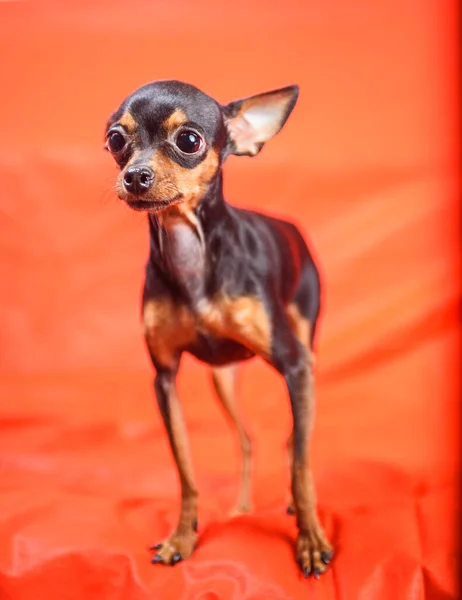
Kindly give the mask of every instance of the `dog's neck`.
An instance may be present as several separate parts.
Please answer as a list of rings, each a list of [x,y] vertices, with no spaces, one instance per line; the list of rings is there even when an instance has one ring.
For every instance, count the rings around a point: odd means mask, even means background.
[[[184,205],[178,205],[159,214],[149,214],[150,234],[150,261],[172,281],[178,286],[193,304],[205,296],[207,276],[213,266],[213,256],[214,248],[219,241],[218,236],[214,235],[217,226],[225,220],[229,207],[224,200],[222,192],[222,180],[221,173],[196,209],[189,209]]]

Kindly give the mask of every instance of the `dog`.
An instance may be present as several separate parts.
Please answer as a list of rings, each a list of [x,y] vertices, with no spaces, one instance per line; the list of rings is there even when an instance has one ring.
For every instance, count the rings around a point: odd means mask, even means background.
[[[105,145],[120,169],[116,186],[119,198],[134,210],[147,213],[150,245],[142,299],[142,320],[146,345],[156,373],[154,390],[181,482],[181,508],[177,528],[167,540],[152,547],[156,552],[151,562],[172,565],[191,556],[196,546],[198,493],[193,478],[185,427],[177,394],[176,379],[182,354],[188,352],[211,367],[213,383],[218,396],[239,437],[242,454],[242,475],[238,511],[250,510],[249,490],[251,443],[236,410],[234,386],[237,364],[258,355],[285,378],[294,423],[288,446],[291,469],[291,500],[287,511],[295,513],[298,531],[295,556],[304,576],[324,574],[334,552],[323,531],[317,513],[309,461],[309,442],[313,421],[313,346],[320,307],[320,278],[315,262],[299,230],[291,222],[229,205],[223,197],[223,165],[228,155],[256,156],[267,141],[281,130],[298,100],[299,88],[293,85],[222,105],[192,85],[173,80],[148,83],[127,97],[109,119],[106,128]]]

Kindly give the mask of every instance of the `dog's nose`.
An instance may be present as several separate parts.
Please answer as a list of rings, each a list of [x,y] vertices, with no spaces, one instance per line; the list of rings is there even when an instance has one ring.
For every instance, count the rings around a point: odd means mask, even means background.
[[[123,177],[124,185],[127,191],[134,194],[141,194],[149,190],[153,183],[155,175],[152,169],[145,166],[133,166],[128,168]]]

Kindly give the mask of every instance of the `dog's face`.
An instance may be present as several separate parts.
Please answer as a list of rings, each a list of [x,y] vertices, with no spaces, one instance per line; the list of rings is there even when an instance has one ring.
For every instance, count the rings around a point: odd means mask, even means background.
[[[281,129],[293,108],[298,97],[298,87],[292,86],[222,106],[193,86],[176,81],[159,81],[141,87],[126,99],[109,120],[106,130],[106,148],[111,152],[121,171],[117,180],[118,196],[134,209],[158,212],[176,204],[185,204],[188,209],[195,209],[203,198],[221,168],[222,163],[229,154],[248,155],[252,156],[258,153],[265,142]]]

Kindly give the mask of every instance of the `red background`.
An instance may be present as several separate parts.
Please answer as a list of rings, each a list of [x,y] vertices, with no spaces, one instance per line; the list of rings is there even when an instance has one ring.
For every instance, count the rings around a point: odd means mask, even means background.
[[[2,275],[0,346],[0,598],[19,600],[270,599],[304,598],[381,599],[456,598],[456,496],[459,351],[457,309],[460,299],[455,124],[455,81],[456,3],[449,0],[351,0],[188,2],[104,1],[59,4],[0,2],[1,97],[0,102],[0,271]],[[223,102],[293,83],[301,85],[300,100],[284,131],[255,158],[230,158],[225,170],[225,192],[230,202],[284,214],[297,221],[312,241],[325,280],[325,303],[319,338],[316,423],[313,444],[314,473],[321,517],[338,550],[332,569],[319,582],[301,580],[293,559],[294,521],[284,513],[288,481],[285,441],[290,428],[288,401],[281,380],[258,360],[243,369],[240,405],[256,445],[254,484],[255,512],[232,521],[226,516],[237,495],[237,445],[211,393],[206,369],[188,357],[184,362],[180,385],[200,493],[200,545],[192,559],[173,568],[151,566],[146,548],[169,533],[177,517],[179,494],[176,475],[152,394],[152,373],[144,350],[138,318],[141,281],[147,249],[147,222],[115,199],[115,166],[101,147],[105,120],[127,94],[149,80],[174,77],[194,84]]]

